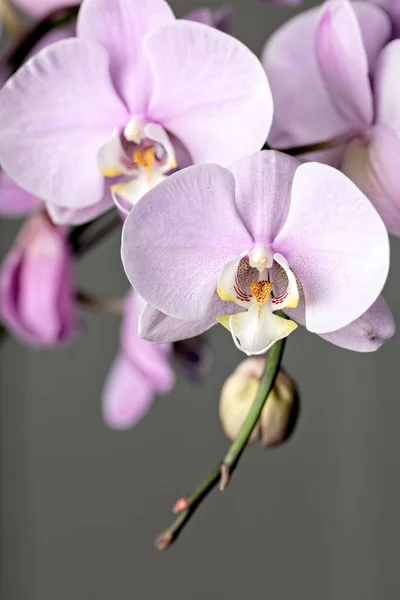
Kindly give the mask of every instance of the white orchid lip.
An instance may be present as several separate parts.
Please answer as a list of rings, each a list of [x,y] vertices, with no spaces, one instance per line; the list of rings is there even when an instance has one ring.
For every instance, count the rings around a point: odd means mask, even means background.
[[[296,278],[285,258],[279,253],[272,254],[265,246],[257,245],[246,257],[240,256],[225,264],[220,273],[217,290],[220,297],[223,301],[233,302],[248,310],[232,315],[225,315],[218,319],[231,333],[236,346],[250,356],[264,353],[278,340],[288,336],[298,325],[291,320],[286,319],[274,314],[274,312],[286,308],[296,308],[299,301],[299,293]],[[274,283],[271,279],[271,270],[274,264],[282,274],[286,284],[282,292],[278,295],[274,295]]]
[[[156,185],[164,180],[170,172],[177,168],[177,164],[174,147],[165,129],[157,123],[147,123],[141,118],[133,118],[126,126],[122,133],[115,131],[110,139],[100,149],[97,157],[99,170],[108,179],[115,180],[110,186],[114,201],[118,207],[126,213],[149,191]],[[120,199],[125,202],[123,206]]]

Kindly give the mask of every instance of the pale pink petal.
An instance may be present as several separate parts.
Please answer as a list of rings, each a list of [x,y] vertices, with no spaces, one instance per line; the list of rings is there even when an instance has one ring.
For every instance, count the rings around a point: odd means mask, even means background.
[[[155,391],[151,381],[134,366],[122,352],[116,359],[106,380],[102,400],[102,405],[103,417],[107,425],[114,429],[118,429],[122,430],[130,428],[137,424],[147,413],[150,409],[154,399]]]
[[[372,94],[369,79],[369,69],[366,51],[364,46],[361,29],[355,12],[349,0],[329,0],[324,6],[323,14],[317,30],[316,41],[316,51],[321,74],[328,92],[338,111],[348,122],[349,126],[356,128],[370,125],[373,118],[373,109]]]
[[[394,336],[396,328],[393,316],[383,297],[379,297],[367,312],[349,325],[337,331],[327,334],[320,335],[322,338],[336,345],[353,351],[364,352],[372,352],[377,350]]]
[[[386,228],[372,205],[363,193],[344,175],[331,167],[316,163],[307,163],[297,169],[293,182],[291,207],[285,224],[274,243],[274,250],[284,256],[299,280],[304,292],[306,325],[309,330],[318,333],[327,333],[344,327],[365,313],[380,295],[388,274],[389,264],[389,244]]]
[[[43,205],[42,201],[23,190],[11,179],[2,171],[0,169],[0,215],[10,217],[16,218],[27,215],[33,212]]]
[[[219,31],[199,23],[184,21],[178,21],[159,29],[147,37],[144,44],[144,50],[150,62],[153,79],[153,90],[149,107],[149,116],[170,131],[183,142],[195,162],[214,162],[226,166],[261,148],[269,133],[273,111],[271,94],[268,82],[261,65],[255,55],[239,41]]]
[[[20,186],[44,200],[66,208],[76,209],[91,206],[101,201],[104,191],[104,181],[97,165],[97,151],[111,135],[114,128],[126,122],[127,114],[112,85],[109,75],[109,61],[105,50],[95,43],[82,40],[72,39],[59,42],[43,50],[18,71],[6,84],[0,93],[0,160],[3,168]]]
[[[118,91],[125,101],[131,112],[140,115],[146,112],[152,85],[151,75],[149,71],[149,66],[143,55],[142,47],[143,41],[148,35],[169,23],[174,22],[175,18],[168,4],[163,0],[85,0],[79,14],[77,31],[78,37],[90,39],[100,43],[107,51],[110,58],[112,77]]]
[[[341,169],[347,176],[351,178],[366,195],[376,208],[383,220],[389,232],[395,235],[400,235],[400,139],[398,134],[391,128],[383,125],[379,125],[372,128],[365,139],[355,140],[349,145],[342,162]]]

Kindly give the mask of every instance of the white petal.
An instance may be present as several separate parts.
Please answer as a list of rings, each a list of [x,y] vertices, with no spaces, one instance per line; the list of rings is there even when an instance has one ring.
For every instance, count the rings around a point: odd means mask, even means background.
[[[262,307],[254,302],[248,311],[242,312],[231,316],[229,323],[232,336],[237,347],[249,356],[262,354],[266,352],[275,342],[288,336],[293,330],[297,328],[297,324],[292,321],[273,314],[272,309],[272,302],[267,302]]]

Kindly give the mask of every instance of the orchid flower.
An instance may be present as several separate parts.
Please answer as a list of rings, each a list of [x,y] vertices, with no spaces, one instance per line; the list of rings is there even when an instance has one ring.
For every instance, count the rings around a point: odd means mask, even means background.
[[[138,317],[144,303],[137,294],[132,293],[126,298],[124,322],[121,333],[121,342],[122,348],[115,360],[106,382],[103,394],[103,413],[105,422],[111,427],[117,429],[124,429],[129,428],[138,423],[148,411],[153,403],[154,396],[157,392],[167,393],[173,388],[175,381],[174,375],[171,365],[172,345],[158,345],[142,340],[138,335]]]
[[[30,218],[24,226],[15,244],[3,262],[0,273],[0,311],[1,319],[10,331],[23,342],[33,345],[50,347],[67,344],[75,335],[79,327],[78,315],[73,276],[73,262],[66,230],[53,224],[45,213],[41,212]]]
[[[229,329],[236,345],[248,355],[264,353],[278,340],[288,336],[301,322],[311,331],[325,336],[343,329],[362,316],[362,324],[350,327],[348,347],[364,345],[364,350],[376,349],[378,338],[393,335],[393,319],[383,300],[373,309],[378,318],[379,331],[367,333],[365,312],[375,303],[385,283],[389,266],[388,235],[380,217],[366,197],[346,176],[329,166],[316,163],[301,164],[295,159],[275,151],[264,151],[253,155],[226,169],[213,164],[198,165],[177,173],[147,194],[128,216],[123,229],[122,244],[123,265],[132,285],[148,304],[142,312],[139,327],[142,337],[158,342],[166,342],[196,335],[212,326],[217,319]],[[346,346],[346,332],[338,331],[335,343]],[[284,318],[276,312],[285,311],[292,319]]]
[[[66,40],[48,47],[32,59],[11,78],[0,93],[0,160],[4,170],[22,187],[51,205],[51,216],[58,222],[83,222],[111,207],[113,201],[127,210],[155,185],[164,180],[171,171],[191,163],[211,161],[226,165],[260,148],[267,137],[272,117],[272,101],[267,78],[257,58],[239,41],[217,30],[199,23],[175,19],[169,5],[162,0],[83,0],[79,14],[76,39]]]
[[[347,0],[329,0],[320,8],[307,11],[287,23],[271,39],[264,51],[263,62],[270,79],[276,105],[274,121],[269,140],[270,146],[277,147],[306,145],[339,137],[343,139],[340,147],[311,157],[335,165],[350,177],[368,197],[377,209],[391,234],[400,235],[400,97],[397,91],[400,56],[400,39],[387,43],[391,37],[391,24],[387,15],[381,8],[369,3],[351,3]]]

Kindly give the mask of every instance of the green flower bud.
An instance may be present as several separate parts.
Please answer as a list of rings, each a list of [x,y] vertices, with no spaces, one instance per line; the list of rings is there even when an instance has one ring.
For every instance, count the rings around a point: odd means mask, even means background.
[[[282,369],[278,375],[274,388],[265,405],[260,418],[250,438],[249,444],[259,443],[267,448],[282,444],[292,435],[298,420],[300,405],[300,401],[297,387],[295,383]],[[232,440],[236,438],[247,416],[254,401],[265,365],[266,359],[251,358],[242,362],[227,380],[222,389],[220,401],[220,419],[226,435]]]

